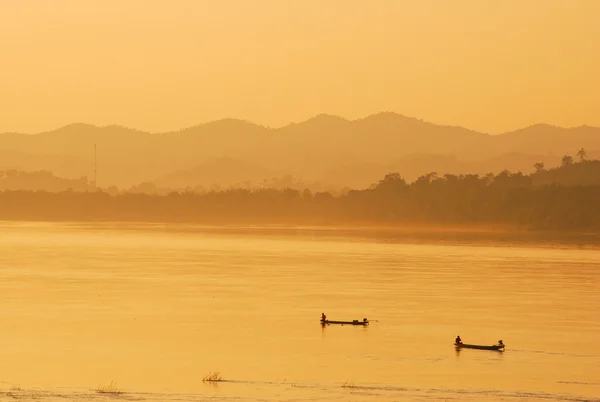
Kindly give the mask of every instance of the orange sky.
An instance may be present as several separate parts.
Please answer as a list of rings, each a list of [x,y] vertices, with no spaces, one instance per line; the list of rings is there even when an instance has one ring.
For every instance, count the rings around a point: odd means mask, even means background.
[[[600,125],[600,1],[593,0],[411,0],[302,0],[292,1],[270,0],[125,0],[0,0],[0,131],[39,132],[75,122],[123,125],[151,131],[166,131],[226,117],[240,118],[276,127],[326,112],[353,119],[381,111],[393,111],[438,123],[461,125],[492,134],[541,122],[565,126]]]

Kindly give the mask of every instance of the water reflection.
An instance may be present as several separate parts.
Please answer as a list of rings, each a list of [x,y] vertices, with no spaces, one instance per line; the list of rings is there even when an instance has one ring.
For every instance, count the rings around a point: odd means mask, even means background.
[[[426,244],[471,245],[513,247],[596,249],[600,248],[600,234],[592,233],[529,232],[521,231],[472,229],[468,228],[431,228],[425,227],[405,228],[401,227],[393,228],[362,227],[358,228],[342,227],[301,227],[243,226],[216,226],[179,223],[162,224],[156,223],[114,223],[60,223],[46,224],[51,228],[61,227],[73,230],[83,230],[96,232],[116,230],[127,232],[147,233],[152,231],[160,233],[176,233],[224,235],[240,235],[246,237],[255,236],[278,237],[283,236],[303,240],[324,239],[363,242],[364,241],[394,244]],[[0,222],[0,230],[14,228],[15,225],[26,228],[31,226]]]
[[[58,384],[88,388],[100,381],[115,379],[126,388],[152,392],[165,390],[211,392],[201,384],[201,375],[217,369],[226,373],[227,380],[267,385],[285,378],[300,384],[315,384],[315,400],[324,399],[322,389],[331,389],[330,399],[341,399],[360,388],[341,389],[339,384],[349,380],[362,387],[377,384],[379,393],[402,386],[417,390],[453,389],[458,377],[470,380],[459,385],[480,399],[479,389],[503,392],[509,386],[515,393],[543,389],[552,394],[597,395],[597,369],[600,359],[596,346],[600,325],[600,252],[556,247],[496,247],[495,239],[484,246],[461,243],[447,234],[453,244],[438,241],[404,244],[396,238],[362,241],[360,236],[317,232],[304,236],[246,231],[243,237],[220,228],[211,232],[171,229],[71,229],[61,225],[0,229],[0,294],[3,300],[0,318],[7,331],[0,331],[0,378],[13,378],[24,387],[52,387]],[[507,338],[508,354],[482,350],[450,351],[452,337],[459,333],[476,340]],[[316,332],[316,318],[323,305],[332,317],[351,319],[372,315],[378,317],[360,330],[355,325],[323,326]],[[237,389],[228,381],[217,391],[242,400],[251,389]],[[312,399],[295,387],[284,399]]]

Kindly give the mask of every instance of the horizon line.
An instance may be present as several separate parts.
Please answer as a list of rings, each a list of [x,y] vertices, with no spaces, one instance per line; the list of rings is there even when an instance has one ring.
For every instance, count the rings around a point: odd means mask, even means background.
[[[511,133],[515,133],[526,129],[538,126],[544,126],[562,129],[573,129],[586,127],[599,129],[600,126],[594,126],[586,124],[582,124],[577,126],[560,126],[548,123],[535,123],[515,129],[495,134],[476,130],[460,125],[455,125],[432,122],[421,118],[405,115],[401,113],[390,111],[381,111],[354,119],[350,119],[339,115],[326,113],[319,113],[299,122],[294,121],[287,124],[276,127],[262,124],[246,119],[234,117],[226,117],[166,131],[148,131],[115,123],[102,125],[98,124],[82,122],[76,122],[65,124],[53,129],[33,133],[29,132],[24,132],[10,131],[0,132],[0,135],[16,134],[17,135],[41,135],[50,133],[70,127],[79,125],[100,128],[116,127],[152,135],[164,135],[184,131],[211,124],[227,121],[232,121],[244,123],[270,130],[278,130],[293,126],[304,124],[312,120],[322,117],[338,119],[349,123],[353,123],[382,115],[389,115],[439,127],[454,128],[458,128],[480,134],[490,136],[498,136]]]

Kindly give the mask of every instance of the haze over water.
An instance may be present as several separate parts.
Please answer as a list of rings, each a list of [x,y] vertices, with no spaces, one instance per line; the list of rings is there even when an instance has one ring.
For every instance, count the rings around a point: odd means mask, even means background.
[[[395,0],[296,1],[0,0],[0,401],[323,401],[600,401],[600,113],[600,0],[443,1]],[[453,348],[457,334],[466,344],[492,345],[503,339],[505,352]],[[370,320],[370,326],[319,325],[322,312],[332,321]]]
[[[40,398],[44,400],[128,399],[151,400],[362,400],[596,400],[600,395],[600,354],[596,347],[600,326],[600,255],[596,246],[482,237],[476,242],[458,235],[418,238],[359,236],[343,232],[244,230],[182,226],[4,223],[0,226],[0,323],[0,400]],[[505,352],[464,350],[457,354],[452,345],[457,334],[467,343],[493,344],[500,338],[508,345]],[[370,318],[369,327],[337,326],[320,327],[318,320],[323,311],[331,319],[348,320]],[[97,395],[92,389],[114,381],[126,394],[114,396]],[[212,386],[201,381],[210,371],[219,371],[226,381]]]

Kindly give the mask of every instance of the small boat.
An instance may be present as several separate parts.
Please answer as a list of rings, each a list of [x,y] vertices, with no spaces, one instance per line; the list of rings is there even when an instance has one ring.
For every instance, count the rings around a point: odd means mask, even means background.
[[[504,351],[505,345],[502,343],[495,345],[488,346],[484,345],[477,345],[460,343],[456,343],[454,344],[457,349],[464,349],[462,348],[469,349],[490,350]]]
[[[349,321],[340,321],[326,320],[322,320],[320,321],[322,325],[330,324],[351,325],[360,325],[365,326],[369,324],[369,321],[365,318],[361,321],[357,320]]]

